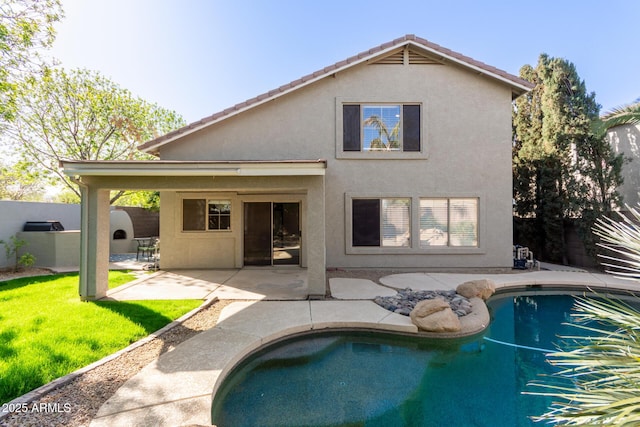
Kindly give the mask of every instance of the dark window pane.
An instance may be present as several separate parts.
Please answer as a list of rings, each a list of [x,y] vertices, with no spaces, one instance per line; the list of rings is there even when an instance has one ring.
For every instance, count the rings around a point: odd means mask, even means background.
[[[196,231],[205,230],[206,206],[206,199],[183,199],[183,231]]]
[[[343,151],[360,151],[361,147],[360,118],[360,105],[343,105]]]
[[[403,151],[408,152],[420,152],[420,105],[405,105],[403,108]]]
[[[220,224],[219,217],[217,216],[209,216],[209,230],[219,230],[220,228]]]
[[[220,226],[220,230],[226,230],[230,229],[230,216],[221,215],[219,219]]]
[[[380,246],[380,201],[377,199],[352,199],[352,246]]]

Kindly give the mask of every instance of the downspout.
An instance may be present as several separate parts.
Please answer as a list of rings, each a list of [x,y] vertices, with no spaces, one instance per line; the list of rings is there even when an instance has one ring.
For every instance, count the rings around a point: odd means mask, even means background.
[[[76,176],[70,178],[70,180],[79,186],[81,194],[81,221],[80,244],[80,254],[79,277],[79,294],[81,299],[86,301],[88,294],[87,265],[88,237],[88,210],[86,205],[87,201],[88,186],[82,182],[80,178]]]

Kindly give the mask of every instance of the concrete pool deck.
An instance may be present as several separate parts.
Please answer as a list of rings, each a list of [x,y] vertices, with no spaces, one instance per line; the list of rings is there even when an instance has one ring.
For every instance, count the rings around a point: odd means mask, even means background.
[[[531,287],[544,293],[545,287],[567,287],[639,291],[640,285],[635,282],[622,280],[609,275],[575,271],[534,271],[517,274],[409,273],[394,274],[381,278],[382,286],[368,280],[339,278],[330,279],[331,300],[269,300],[250,286],[248,290],[234,288],[233,297],[219,299],[249,299],[229,304],[222,312],[216,326],[189,339],[147,366],[123,385],[100,409],[90,426],[147,426],[210,425],[212,394],[229,371],[246,355],[268,343],[295,333],[332,328],[362,328],[403,332],[418,332],[408,317],[389,312],[371,301],[374,297],[394,294],[397,289],[453,289],[459,284],[472,279],[491,278],[499,289]],[[138,297],[153,290],[158,297],[158,287],[151,288],[142,281],[131,286],[147,286],[146,292],[131,289]],[[218,298],[215,292],[222,284],[212,289],[199,289],[208,298]],[[166,276],[162,274],[153,276],[157,282],[162,276],[169,282],[180,279],[178,273]],[[166,289],[176,290],[175,283],[166,283]],[[290,277],[285,277],[283,284],[291,283]],[[186,293],[192,296],[193,289],[186,289]],[[259,283],[274,282],[270,279]],[[180,298],[179,292],[172,297]]]

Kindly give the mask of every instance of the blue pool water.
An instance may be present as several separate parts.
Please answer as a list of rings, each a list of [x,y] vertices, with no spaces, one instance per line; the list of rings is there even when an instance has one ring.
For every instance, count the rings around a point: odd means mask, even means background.
[[[458,340],[434,340],[390,334],[348,332],[318,333],[294,338],[271,346],[251,356],[231,373],[217,394],[212,409],[212,422],[219,427],[262,426],[467,426],[507,427],[535,425],[528,417],[544,413],[550,402],[545,397],[524,395],[522,391],[536,391],[528,383],[544,374],[552,373],[554,368],[546,362],[545,352],[556,349],[559,335],[574,335],[580,330],[562,324],[569,321],[574,298],[566,295],[522,296],[495,296],[488,303],[492,318],[491,326],[480,336]]]

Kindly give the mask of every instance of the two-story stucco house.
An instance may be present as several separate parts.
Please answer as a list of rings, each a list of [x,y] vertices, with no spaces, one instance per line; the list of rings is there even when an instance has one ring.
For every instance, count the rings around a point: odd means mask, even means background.
[[[324,295],[326,268],[407,268],[426,269],[479,268],[511,268],[512,259],[511,101],[533,87],[522,79],[410,34],[335,64],[142,145],[139,149],[159,156],[158,162],[63,162],[64,172],[79,179],[83,193],[81,295],[85,298],[101,297],[106,291],[108,235],[108,189],[152,189],[161,191],[160,231],[163,269],[196,268],[206,269],[296,265],[307,269],[309,295]]]

